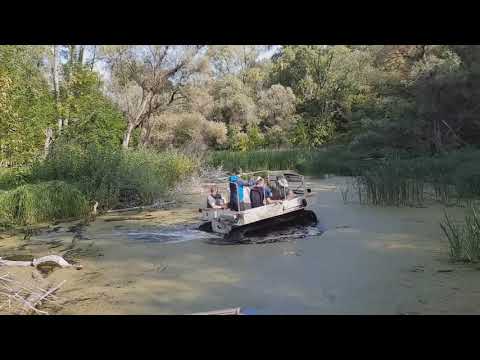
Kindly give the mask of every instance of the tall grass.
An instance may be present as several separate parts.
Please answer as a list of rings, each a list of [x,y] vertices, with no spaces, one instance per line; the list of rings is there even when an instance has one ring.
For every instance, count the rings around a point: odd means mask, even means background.
[[[146,150],[128,151],[91,147],[83,151],[75,147],[63,147],[54,150],[46,160],[33,165],[31,178],[35,181],[61,180],[74,185],[90,200],[98,201],[100,209],[112,208],[123,204],[138,205],[151,203],[155,199],[162,196],[173,188],[175,184],[194,172],[199,165],[196,160],[180,153],[174,152],[166,152],[160,153]]]
[[[27,225],[59,219],[78,217],[82,217],[88,214],[89,210],[88,202],[85,196],[75,187],[66,183],[59,181],[51,181],[43,183],[23,185],[15,189],[0,193],[0,222],[4,224],[10,224]]]
[[[85,149],[69,145],[53,148],[46,160],[36,162],[28,169],[3,171],[0,175],[0,224],[27,224],[58,219],[84,216],[87,204],[96,200],[99,204],[98,210],[120,207],[150,204],[172,191],[178,182],[194,173],[198,166],[198,160],[177,152],[125,151],[93,146]]]
[[[366,166],[366,162],[361,160],[361,156],[348,151],[343,147],[337,146],[328,148],[314,150],[310,149],[261,150],[244,152],[220,151],[214,152],[206,159],[207,164],[215,167],[222,166],[227,170],[232,170],[239,167],[244,171],[270,170],[296,170],[309,175],[322,175],[326,174],[351,175],[358,173],[358,169]]]
[[[271,170],[277,170],[296,169],[298,165],[310,161],[315,155],[315,153],[307,150],[297,149],[289,150],[261,150],[244,152],[222,151],[213,152],[207,160],[208,164],[216,167],[221,166],[227,170],[232,170],[239,167],[244,171]]]
[[[422,204],[424,200],[424,189],[425,183],[417,162],[406,160],[396,159],[392,160],[389,159],[377,162],[377,166],[369,169],[365,169],[356,179],[359,198],[362,203],[380,206],[405,206]]]
[[[442,231],[449,241],[450,253],[451,259],[455,261],[478,262],[480,261],[480,216],[479,211],[475,206],[471,206],[467,211],[465,219],[464,225],[458,225],[454,223],[447,213],[445,213],[444,220],[440,224]]]

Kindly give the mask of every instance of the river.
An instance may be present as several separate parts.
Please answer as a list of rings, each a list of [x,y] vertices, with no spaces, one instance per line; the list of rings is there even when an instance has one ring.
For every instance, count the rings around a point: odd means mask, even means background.
[[[452,264],[448,260],[448,245],[441,233],[439,222],[443,215],[443,207],[434,203],[422,208],[369,207],[354,203],[344,203],[337,187],[345,180],[339,176],[325,179],[309,179],[314,195],[309,201],[320,222],[317,228],[291,234],[275,242],[235,245],[213,245],[214,235],[197,231],[199,208],[205,200],[203,195],[190,196],[179,208],[134,214],[125,213],[102,216],[77,234],[78,260],[85,267],[81,270],[59,269],[48,276],[52,282],[68,279],[58,295],[64,302],[55,312],[59,314],[185,314],[229,308],[240,307],[257,314],[477,314],[480,307],[480,271],[476,266]],[[65,223],[53,231],[36,235],[20,249],[25,252],[55,253],[62,244],[71,243],[72,234]],[[449,208],[450,213],[459,218],[464,211],[459,208]]]

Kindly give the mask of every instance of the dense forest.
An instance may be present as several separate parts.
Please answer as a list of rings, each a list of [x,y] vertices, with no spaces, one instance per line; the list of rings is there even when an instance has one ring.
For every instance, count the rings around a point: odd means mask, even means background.
[[[393,150],[432,154],[477,144],[480,134],[477,82],[479,78],[480,50],[478,46],[417,45],[327,46],[92,46],[69,45],[65,46],[0,46],[0,146],[2,167],[26,164],[47,153],[51,147],[61,143],[73,144],[84,147],[91,143],[104,146],[161,150],[176,148],[192,152],[210,149],[249,150],[298,146],[314,148],[329,144],[349,144],[360,151]]]
[[[78,190],[82,210],[89,201],[99,201],[101,208],[112,208],[124,202],[146,203],[172,187],[177,179],[191,173],[203,163],[226,166],[241,165],[245,168],[293,166],[300,170],[321,173],[329,172],[352,175],[367,174],[361,159],[381,159],[384,173],[393,174],[390,165],[394,160],[396,173],[443,185],[437,189],[445,199],[451,185],[459,193],[472,195],[480,192],[480,174],[475,164],[478,157],[476,150],[480,139],[480,45],[307,45],[263,46],[244,45],[214,46],[111,46],[56,45],[52,46],[0,46],[0,175],[0,214],[11,219],[36,218],[10,209],[28,195],[38,201],[60,202],[45,198],[50,186],[59,197],[63,188],[66,199]],[[58,209],[44,218],[78,214],[77,210]],[[32,195],[40,185],[42,195]]]

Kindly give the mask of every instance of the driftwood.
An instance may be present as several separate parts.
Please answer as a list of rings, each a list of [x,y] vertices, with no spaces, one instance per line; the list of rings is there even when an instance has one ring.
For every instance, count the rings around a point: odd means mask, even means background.
[[[49,255],[36,259],[31,260],[33,261],[20,261],[4,260],[0,257],[0,266],[25,266],[23,267],[30,266],[37,267],[37,266],[47,262],[53,262],[57,264],[62,268],[73,267],[77,269],[81,269],[83,267],[80,265],[74,265],[67,262],[63,257],[56,255]]]
[[[8,273],[0,276],[0,298],[6,299],[2,304],[0,301],[0,310],[2,310],[8,306],[8,311],[12,313],[22,314],[34,312],[35,313],[49,315],[46,311],[39,310],[37,307],[47,301],[54,303],[59,299],[53,294],[65,284],[65,280],[61,282],[57,285],[45,290],[37,286],[28,286],[19,282],[14,279]]]
[[[176,202],[174,199],[173,201],[169,201],[162,203],[158,204],[158,203],[152,205],[140,206],[127,208],[111,210],[108,210],[107,213],[126,212],[128,211],[141,210],[147,209],[160,208],[164,206],[171,205],[175,204]]]

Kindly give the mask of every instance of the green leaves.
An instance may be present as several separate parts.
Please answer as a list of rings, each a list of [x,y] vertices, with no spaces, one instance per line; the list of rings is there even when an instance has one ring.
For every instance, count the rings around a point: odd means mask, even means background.
[[[54,102],[43,74],[41,65],[42,55],[37,48],[30,46],[0,46],[0,134],[0,157],[1,165],[17,165],[31,162],[33,158],[42,148],[45,137],[44,132],[46,127],[54,121]]]

